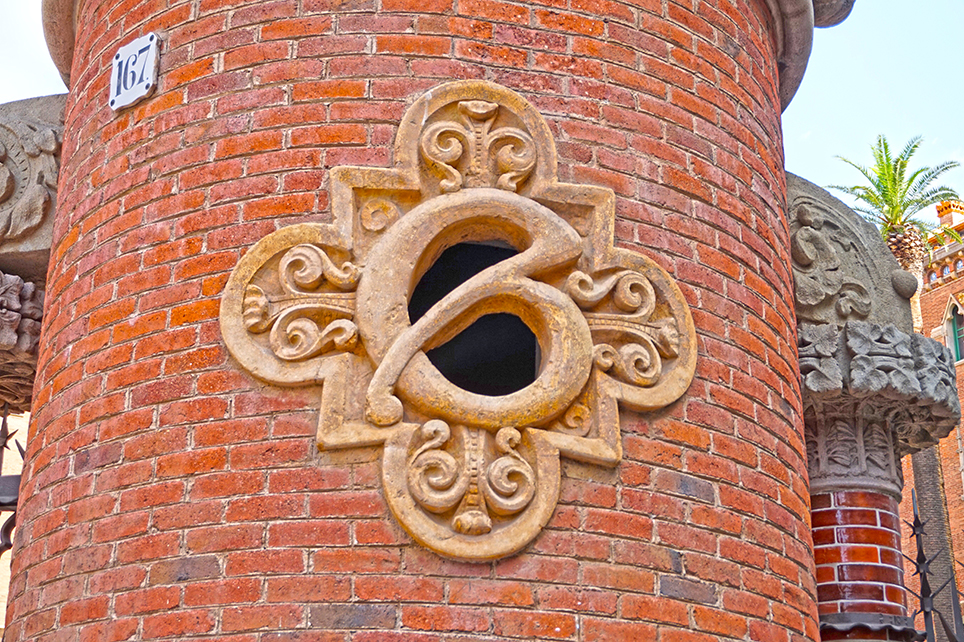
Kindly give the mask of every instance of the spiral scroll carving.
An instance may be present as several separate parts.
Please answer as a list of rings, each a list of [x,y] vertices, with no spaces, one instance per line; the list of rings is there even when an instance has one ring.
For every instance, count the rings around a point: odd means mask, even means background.
[[[296,225],[274,232],[245,254],[228,283],[222,303],[221,329],[232,355],[252,374],[279,386],[322,383],[318,444],[323,449],[384,445],[381,469],[386,501],[401,525],[416,541],[445,556],[472,561],[499,559],[525,548],[550,519],[559,496],[561,456],[605,466],[616,466],[622,457],[618,404],[643,411],[664,407],[683,395],[695,371],[695,333],[685,300],[669,276],[650,259],[611,246],[614,194],[606,189],[558,182],[552,137],[542,117],[520,97],[492,83],[470,81],[443,85],[417,100],[399,126],[395,169],[335,168],[330,176],[334,223]],[[542,359],[535,381],[520,390],[496,397],[475,394],[448,381],[425,355],[487,314],[511,314],[521,319],[535,334]],[[408,312],[410,292],[440,252],[462,241],[510,245],[517,253],[476,273],[413,321]]]

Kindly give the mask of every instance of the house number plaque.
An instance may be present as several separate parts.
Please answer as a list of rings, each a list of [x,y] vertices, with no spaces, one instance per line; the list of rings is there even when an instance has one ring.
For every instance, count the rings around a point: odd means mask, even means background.
[[[121,47],[112,59],[109,106],[115,111],[134,104],[152,93],[156,85],[159,40],[155,33],[149,33]]]

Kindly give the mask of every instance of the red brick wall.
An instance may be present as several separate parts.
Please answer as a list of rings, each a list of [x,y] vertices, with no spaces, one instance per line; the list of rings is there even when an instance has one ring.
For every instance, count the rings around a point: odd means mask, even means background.
[[[901,534],[897,499],[881,493],[847,491],[812,496],[812,516],[817,585],[821,613],[878,613],[900,616],[905,615],[906,597],[903,587],[903,566],[901,554]],[[852,637],[864,637],[866,630]],[[851,639],[843,635],[840,639]]]
[[[948,519],[955,559],[964,563],[964,489],[962,451],[964,444],[964,432],[959,424],[939,445]],[[951,275],[936,282],[932,287],[925,289],[921,296],[921,303],[923,327],[922,334],[930,337],[935,328],[943,328],[948,305],[951,297],[964,291],[964,279],[952,271]],[[914,482],[909,457],[904,459],[905,486],[904,495],[900,508],[902,520],[912,521],[911,490]],[[964,401],[964,360],[956,366],[959,397]],[[904,526],[905,554],[912,556],[917,552],[910,540],[910,530]],[[918,579],[911,576],[912,566],[905,563],[907,582],[910,588],[917,591],[919,587]],[[956,566],[956,580],[959,588],[964,592],[964,568]],[[945,337],[935,337],[951,347],[953,352],[952,339]],[[928,551],[928,555],[932,555],[938,551]]]
[[[91,0],[82,4],[69,103],[48,302],[6,640],[216,639],[229,642],[406,641],[530,639],[703,641],[720,640],[800,641],[816,639],[815,595],[795,350],[776,66],[768,12],[763,0],[508,3],[486,0],[386,0],[350,0]],[[548,527],[522,555],[477,566],[445,561],[413,544],[390,517],[380,494],[377,451],[317,452],[314,445],[319,390],[268,388],[245,375],[226,355],[216,321],[221,288],[244,249],[279,226],[328,218],[328,169],[343,164],[389,165],[397,120],[419,92],[453,78],[488,78],[521,92],[546,116],[558,142],[561,179],[610,186],[617,192],[617,242],[652,256],[677,278],[693,310],[701,347],[697,378],[684,399],[655,415],[623,415],[625,461],[614,471],[576,464],[566,467],[560,504]],[[163,38],[159,92],[143,105],[115,116],[106,105],[110,59],[119,43],[151,29]]]

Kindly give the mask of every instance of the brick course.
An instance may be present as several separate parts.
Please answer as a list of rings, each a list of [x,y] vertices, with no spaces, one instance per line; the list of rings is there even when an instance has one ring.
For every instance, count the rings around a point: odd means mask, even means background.
[[[505,640],[816,640],[816,597],[795,349],[776,65],[769,13],[763,0],[545,2],[314,0],[91,0],[80,8],[39,371],[7,621],[9,641],[213,639],[241,642]],[[522,555],[482,566],[444,560],[413,544],[390,517],[380,494],[376,451],[317,452],[314,442],[319,390],[269,388],[246,376],[226,355],[216,322],[220,292],[232,267],[251,243],[285,224],[329,220],[328,170],[341,164],[389,166],[397,120],[419,93],[451,78],[487,78],[521,92],[546,116],[558,144],[561,180],[609,186],[617,193],[617,244],[646,253],[676,277],[691,307],[701,343],[697,379],[681,401],[651,416],[623,413],[625,460],[615,472],[567,463],[559,506],[544,533]],[[158,94],[139,106],[115,115],[105,106],[110,59],[121,41],[154,30],[162,40]]]
[[[939,468],[946,504],[946,522],[949,532],[955,560],[964,562],[964,460],[962,456],[964,433],[959,425],[938,446],[939,462],[937,457],[933,461]],[[952,269],[950,274],[926,285],[921,295],[921,303],[923,327],[922,332],[925,336],[933,336],[953,348],[952,340],[946,336],[944,322],[951,297],[964,292],[964,281],[958,272]],[[902,520],[912,521],[912,508],[910,492],[914,487],[914,471],[909,457],[903,460],[905,489],[900,508]],[[928,556],[933,555],[946,539],[928,530]],[[964,400],[964,362],[959,362],[956,367],[957,375],[958,396]],[[919,580],[911,574],[913,568],[905,563],[908,588],[915,591],[919,590]],[[958,565],[956,571],[956,581],[960,590],[964,591],[964,573]],[[934,565],[941,574],[941,564],[950,563],[942,557]],[[905,542],[910,538],[910,530],[904,527]],[[913,544],[905,546],[908,554],[914,553]],[[939,271],[944,261],[929,268]],[[947,261],[953,267],[953,259],[958,258],[952,255]],[[938,587],[949,575],[943,574]],[[947,611],[947,603],[937,605]],[[933,335],[936,329],[941,336]]]

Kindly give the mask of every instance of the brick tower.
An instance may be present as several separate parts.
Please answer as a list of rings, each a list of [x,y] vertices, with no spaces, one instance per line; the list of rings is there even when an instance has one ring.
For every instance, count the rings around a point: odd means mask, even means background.
[[[494,0],[46,0],[49,47],[69,85],[45,313],[18,527],[6,642],[176,639],[232,642],[563,639],[562,640],[819,640],[780,116],[801,81],[816,24],[831,25],[845,18],[852,2],[707,0],[517,2]],[[543,318],[505,303],[535,333],[544,366],[525,391],[546,395],[545,412],[489,432],[445,424],[429,411],[438,400],[397,390],[421,390],[424,354],[397,375],[396,392],[414,408],[391,435],[377,431],[394,423],[393,396],[372,399],[394,347],[378,347],[390,312],[372,290],[393,282],[392,252],[366,236],[423,216],[424,226],[398,236],[399,256],[436,219],[424,214],[431,198],[440,217],[471,210],[496,222],[502,209],[523,213],[465,238],[504,242],[516,252],[539,244],[523,238],[532,220],[575,247],[598,231],[597,255],[645,276],[657,302],[652,320],[679,325],[672,345],[658,345],[665,365],[695,363],[695,374],[655,401],[656,375],[635,374],[643,393],[587,381],[591,357],[554,343],[555,322],[590,327],[609,312],[600,312],[589,290],[579,299],[573,255],[525,287],[549,301],[569,283],[574,302]],[[432,470],[418,444],[451,429],[464,431],[458,457],[512,467],[505,473],[514,485],[534,478],[527,538],[517,539],[510,519],[518,507],[474,476],[458,509],[419,496],[411,470]],[[292,276],[296,286],[316,289],[328,310],[345,323],[330,337],[345,359],[361,364],[336,386],[328,369],[307,365],[320,358],[288,334],[289,344],[267,343],[274,299],[264,283],[284,278],[291,261],[320,265],[317,277]],[[111,63],[120,45],[153,32],[160,40],[158,87],[144,102],[116,112],[108,105]],[[518,141],[500,150],[492,165],[457,167],[471,137],[423,142],[431,127],[450,117],[478,141],[502,128]],[[593,413],[594,429],[610,434],[607,451],[594,450],[578,439],[584,411]],[[343,223],[342,210],[358,213],[353,246],[326,237]],[[357,413],[363,428],[343,438],[331,407]],[[331,312],[335,299],[368,306],[349,337],[348,312]],[[280,250],[285,232],[309,245],[297,258]],[[485,530],[506,527],[506,541],[473,545]],[[444,248],[402,267],[423,275]],[[559,390],[539,386],[546,368],[557,368]],[[480,400],[478,416],[517,416]],[[553,394],[572,389],[567,413],[553,406]],[[595,353],[592,378],[615,357]],[[466,504],[488,496],[489,516]],[[368,387],[368,411],[350,404]],[[360,282],[346,266],[363,268]]]

